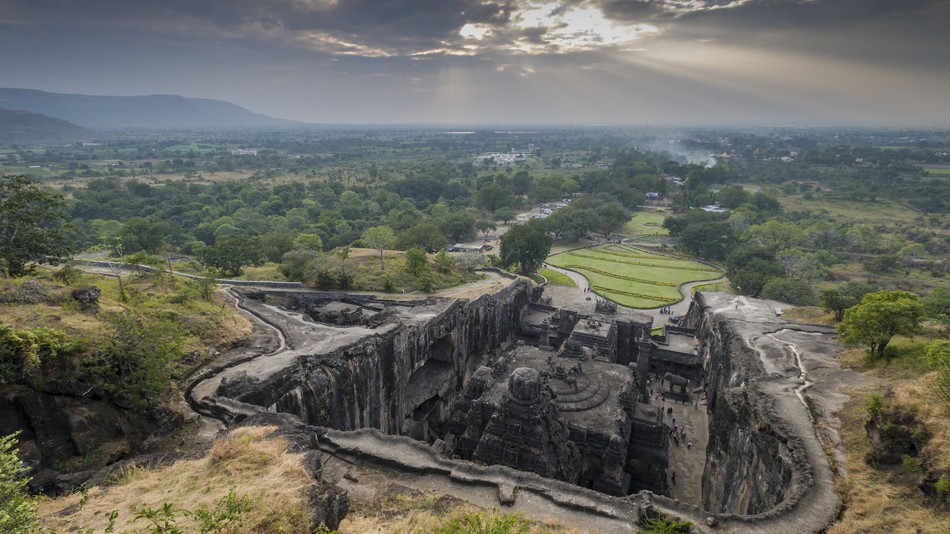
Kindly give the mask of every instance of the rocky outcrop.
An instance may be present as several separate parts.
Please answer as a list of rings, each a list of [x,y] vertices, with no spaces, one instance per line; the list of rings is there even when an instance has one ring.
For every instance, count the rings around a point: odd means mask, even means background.
[[[531,288],[525,280],[513,282],[506,290],[470,301],[442,301],[419,304],[359,339],[324,352],[299,349],[281,368],[272,370],[265,376],[237,368],[222,378],[214,395],[299,416],[306,423],[345,430],[373,427],[392,434],[404,434],[423,439],[428,438],[427,422],[441,418],[429,415],[445,413],[461,388],[474,358],[507,343],[517,327],[521,312],[531,297]]]
[[[84,398],[79,394],[55,393],[39,391],[24,386],[7,385],[0,387],[0,436],[18,432],[20,456],[31,470],[34,488],[49,493],[57,493],[70,487],[93,475],[95,470],[142,451],[149,436],[168,433],[180,425],[181,417],[165,410],[144,414],[123,411],[105,402]],[[62,478],[59,471],[80,472],[73,476]]]

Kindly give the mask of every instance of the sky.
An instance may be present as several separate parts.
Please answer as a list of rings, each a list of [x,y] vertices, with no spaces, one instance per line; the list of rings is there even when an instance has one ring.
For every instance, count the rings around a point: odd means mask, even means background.
[[[849,125],[950,126],[950,0],[136,0],[0,0],[0,86],[97,95],[179,94],[184,96],[222,99],[271,116],[315,123],[398,124]]]

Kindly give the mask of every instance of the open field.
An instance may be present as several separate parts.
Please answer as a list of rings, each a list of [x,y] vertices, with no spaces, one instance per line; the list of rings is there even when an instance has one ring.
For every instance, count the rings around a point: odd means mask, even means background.
[[[538,274],[544,277],[551,285],[571,287],[577,287],[575,282],[568,276],[559,272],[549,269],[542,268],[538,270]]]
[[[632,219],[625,224],[618,234],[633,236],[646,236],[659,235],[664,236],[668,235],[668,230],[662,227],[663,220],[667,217],[667,212],[649,210],[651,211],[638,211],[634,213]]]
[[[950,176],[950,166],[944,165],[925,165],[921,167],[927,172],[933,175]]]
[[[811,200],[804,199],[802,195],[783,196],[779,200],[785,212],[808,210],[815,211],[826,210],[829,217],[836,222],[865,223],[871,224],[886,223],[912,223],[921,213],[887,199],[879,198],[875,202],[855,200],[843,195],[834,193],[814,193]]]
[[[722,275],[721,271],[701,263],[657,254],[625,245],[600,245],[595,247],[570,251],[550,256],[546,261],[552,265],[575,271],[585,276],[596,293],[625,306],[636,308],[654,308],[682,300],[679,286],[687,282],[716,279]]]

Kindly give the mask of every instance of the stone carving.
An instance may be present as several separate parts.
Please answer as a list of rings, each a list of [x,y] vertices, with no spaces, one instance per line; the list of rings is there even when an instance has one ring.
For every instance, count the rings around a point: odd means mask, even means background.
[[[503,395],[498,407],[492,415],[476,448],[473,458],[477,461],[488,464],[500,464],[575,483],[579,475],[580,459],[576,445],[569,438],[569,432],[565,424],[560,421],[556,408],[551,402],[549,390],[541,387],[540,373],[534,368],[518,368],[512,373],[508,383],[508,393]]]

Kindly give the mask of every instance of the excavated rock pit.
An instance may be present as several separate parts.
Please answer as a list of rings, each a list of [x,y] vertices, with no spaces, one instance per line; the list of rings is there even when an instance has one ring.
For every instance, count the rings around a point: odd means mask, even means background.
[[[597,524],[599,532],[635,532],[635,521],[649,511],[657,510],[694,521],[697,531],[744,532],[817,532],[827,527],[838,511],[833,464],[822,449],[830,450],[836,464],[839,456],[835,412],[846,398],[837,391],[840,383],[857,381],[857,375],[840,369],[835,360],[834,330],[825,327],[797,324],[776,316],[772,303],[723,294],[698,294],[688,316],[689,326],[696,329],[704,365],[705,406],[709,413],[709,439],[702,482],[702,502],[686,503],[646,492],[620,498],[502,466],[485,466],[447,458],[442,425],[454,401],[489,355],[510,349],[524,309],[540,295],[524,280],[513,280],[504,290],[472,300],[387,301],[364,296],[272,290],[239,292],[240,306],[256,320],[268,325],[282,341],[276,351],[243,358],[198,376],[188,392],[193,406],[200,412],[232,423],[274,412],[289,413],[313,429],[315,448],[325,455],[324,481],[360,495],[375,491],[356,482],[363,476],[398,478],[401,485],[443,492],[481,504],[485,499],[484,488],[494,488],[495,496],[508,496],[527,513],[552,514],[565,523],[585,529]]]

